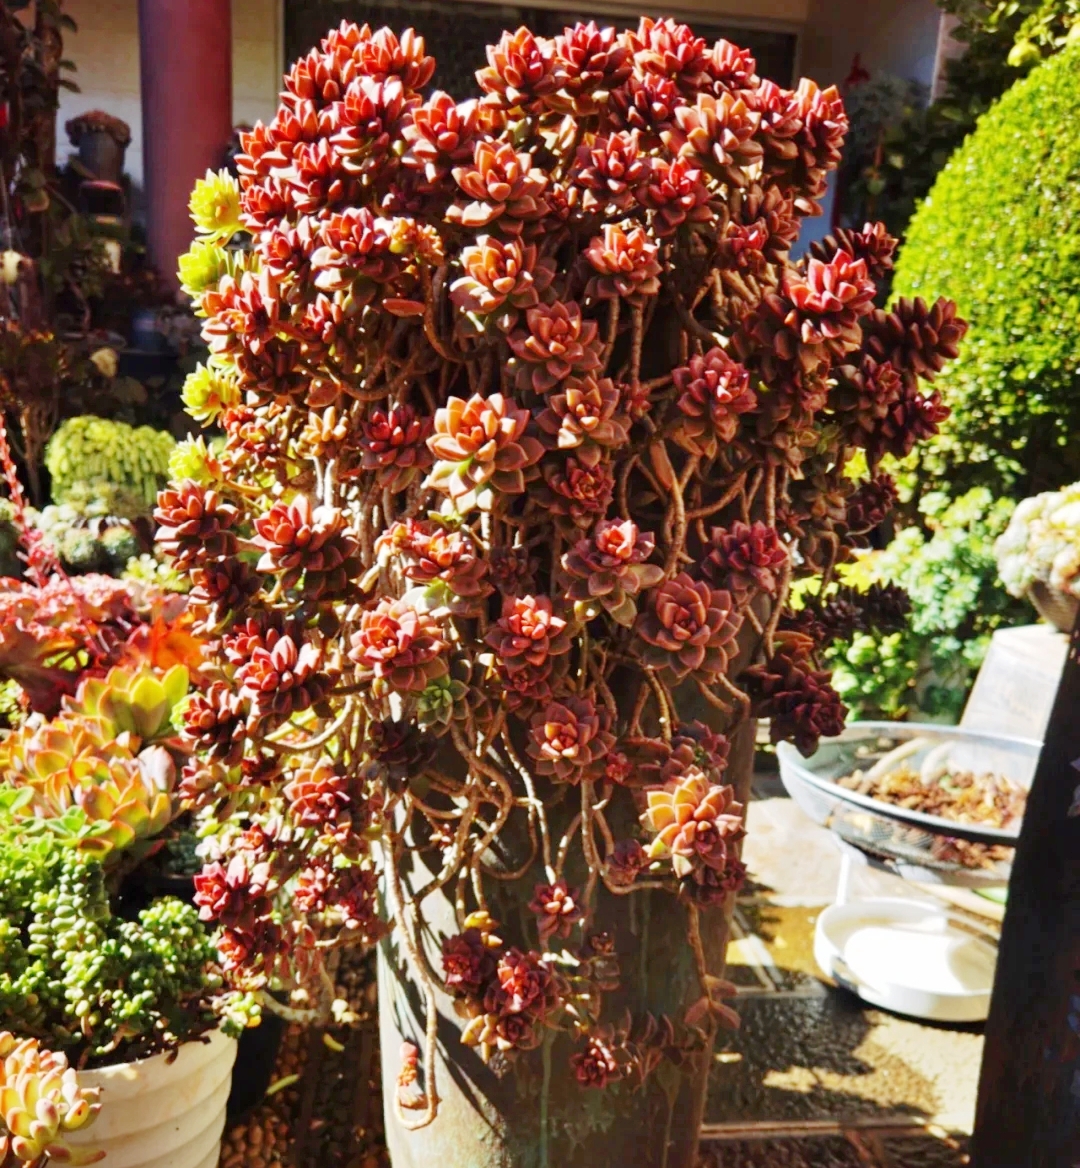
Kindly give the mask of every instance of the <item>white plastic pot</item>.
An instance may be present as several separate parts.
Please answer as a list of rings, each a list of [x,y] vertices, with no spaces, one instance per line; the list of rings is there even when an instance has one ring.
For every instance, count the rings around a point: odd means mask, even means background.
[[[72,1146],[91,1146],[106,1151],[103,1168],[217,1168],[237,1043],[215,1031],[207,1041],[183,1044],[172,1063],[165,1055],[78,1073],[80,1085],[101,1088],[101,1110],[94,1124],[68,1138]]]

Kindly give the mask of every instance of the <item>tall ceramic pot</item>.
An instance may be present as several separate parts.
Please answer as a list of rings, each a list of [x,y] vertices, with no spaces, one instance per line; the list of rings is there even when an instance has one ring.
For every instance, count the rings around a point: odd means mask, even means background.
[[[101,1111],[93,1124],[67,1138],[72,1147],[88,1146],[103,1150],[108,1168],[217,1168],[237,1043],[216,1031],[206,1041],[183,1044],[174,1060],[163,1054],[137,1061],[78,1073],[82,1086],[100,1088]]]
[[[433,1124],[411,1132],[402,1124],[393,1103],[403,1041],[424,1049],[425,1007],[409,958],[391,934],[379,950],[379,1008],[387,1139],[394,1168],[621,1168],[694,1168],[700,1131],[713,1044],[688,1051],[680,1067],[665,1059],[636,1092],[625,1082],[594,1091],[577,1084],[568,1062],[575,1046],[566,1034],[551,1034],[541,1049],[517,1055],[513,1063],[483,1063],[476,1051],[460,1043],[462,1023],[449,996],[439,994],[436,1081],[439,1109]],[[628,1011],[636,1023],[650,1015],[678,1018],[702,995],[687,934],[687,910],[667,891],[654,891],[616,897],[602,890],[588,931],[613,937],[620,966],[619,989],[607,998],[612,1014]],[[532,888],[532,872],[522,880],[501,884],[494,880],[489,890],[492,910],[504,925],[499,934],[518,942],[528,936],[522,890]],[[440,939],[457,931],[452,900],[439,892],[423,901],[424,941],[430,961],[438,969]],[[708,969],[716,975],[723,971],[731,902],[701,913],[701,929]],[[736,732],[727,776],[745,803],[752,771],[755,725],[747,722]],[[406,884],[418,888],[431,874],[420,864],[402,876]],[[613,830],[630,833],[630,823],[612,823]],[[514,857],[500,857],[510,868]]]

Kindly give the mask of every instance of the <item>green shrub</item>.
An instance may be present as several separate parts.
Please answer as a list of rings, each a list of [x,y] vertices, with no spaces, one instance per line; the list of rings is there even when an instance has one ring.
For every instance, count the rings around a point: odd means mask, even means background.
[[[986,488],[974,488],[952,503],[942,491],[925,496],[921,504],[926,533],[920,525],[904,528],[886,549],[869,557],[868,573],[873,582],[897,584],[907,592],[913,605],[906,629],[886,636],[863,632],[829,650],[834,685],[856,717],[898,718],[916,714],[954,721],[962,710],[970,686],[996,628],[1029,619],[1030,609],[1009,597],[998,577],[993,543],[1007,525],[1015,504],[1009,499],[995,499]]]
[[[897,268],[894,289],[899,295],[954,298],[971,327],[958,360],[940,378],[939,385],[954,414],[919,463],[921,477],[946,477],[954,494],[981,483],[999,493],[1023,494],[1080,478],[1080,136],[1080,45],[1052,57],[1011,88],[979,122],[976,129],[948,163],[913,220]]]

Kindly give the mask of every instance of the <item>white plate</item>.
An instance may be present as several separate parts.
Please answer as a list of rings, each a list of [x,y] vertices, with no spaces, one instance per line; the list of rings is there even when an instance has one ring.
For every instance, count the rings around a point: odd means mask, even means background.
[[[934,905],[900,898],[883,898],[830,906],[819,915],[815,932],[815,960],[826,974],[871,1004],[906,1015],[941,1022],[979,1022],[987,1018],[997,953],[995,945],[960,926],[959,919]]]

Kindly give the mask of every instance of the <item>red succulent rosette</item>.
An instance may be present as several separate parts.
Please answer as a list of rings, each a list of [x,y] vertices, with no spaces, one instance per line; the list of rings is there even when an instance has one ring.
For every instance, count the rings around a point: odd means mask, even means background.
[[[454,397],[436,412],[433,435],[428,439],[428,444],[437,461],[429,478],[430,485],[448,494],[461,513],[474,509],[491,510],[495,502],[495,494],[521,494],[526,486],[525,471],[539,460],[543,452],[541,443],[527,431],[531,415],[500,394],[492,394],[488,399],[476,394],[468,401]]]
[[[446,216],[449,221],[471,229],[482,228],[494,223],[506,235],[519,235],[526,223],[540,219],[547,213],[548,207],[544,194],[548,181],[544,172],[533,166],[532,154],[515,152],[511,145],[482,140],[476,142],[471,163],[454,168],[453,177],[461,191],[470,201],[458,200],[448,208]]]
[[[625,1069],[610,1041],[605,1034],[594,1033],[589,1035],[583,1048],[570,1056],[570,1067],[576,1081],[581,1087],[602,1089],[624,1077]]]
[[[588,298],[605,300],[624,299],[633,305],[659,292],[662,267],[658,260],[659,245],[651,240],[644,228],[628,223],[604,225],[601,235],[593,238],[583,254],[595,275],[590,278],[586,293]]]
[[[493,650],[500,670],[510,674],[526,668],[537,670],[544,666],[550,657],[568,652],[571,644],[571,632],[566,620],[554,613],[551,599],[545,595],[504,598],[502,615],[487,633],[485,641]]]
[[[416,107],[401,132],[409,146],[402,159],[403,166],[418,169],[427,183],[434,184],[445,177],[454,165],[464,163],[472,157],[473,143],[478,128],[477,105],[474,100],[456,104],[452,97],[441,91],[436,91],[422,104]]]
[[[182,569],[207,561],[222,560],[235,554],[237,549],[237,539],[234,531],[239,515],[237,508],[227,503],[217,491],[186,479],[176,487],[163,490],[158,497],[154,517],[159,525],[156,538],[160,547]]]
[[[541,467],[545,489],[537,498],[555,517],[560,526],[570,533],[589,529],[597,519],[606,513],[613,497],[616,481],[609,462],[580,457],[577,450],[561,463],[545,460]]]
[[[265,515],[254,520],[256,535],[253,542],[263,553],[257,566],[258,571],[280,575],[282,588],[291,588],[299,584],[305,594],[314,598],[343,595],[350,579],[359,573],[358,547],[356,539],[348,530],[346,517],[341,511],[325,506],[312,507],[307,496],[301,496],[290,503],[278,503]]]
[[[288,804],[290,817],[301,827],[319,829],[333,829],[348,813],[352,804],[348,779],[329,762],[322,761],[300,769],[282,789]]]
[[[550,305],[540,305],[526,311],[526,327],[513,333],[510,338],[510,345],[516,359],[516,384],[523,389],[530,388],[541,395],[573,374],[589,373],[600,366],[599,347],[596,322],[584,319],[579,305],[573,302],[556,302]]]
[[[692,357],[688,365],[675,369],[671,376],[679,395],[676,404],[681,415],[674,433],[676,441],[691,453],[707,458],[715,457],[719,443],[727,444],[733,441],[738,430],[740,416],[755,409],[758,398],[750,383],[750,373],[718,346],[705,354]]]
[[[745,186],[750,181],[746,171],[761,159],[764,150],[755,137],[760,124],[760,115],[740,97],[726,90],[717,95],[699,92],[694,105],[684,105],[675,110],[673,126],[663,132],[665,142],[673,152],[697,161],[718,178],[738,186]]]
[[[248,701],[252,718],[272,717],[282,719],[303,711],[322,700],[331,684],[331,678],[323,669],[322,655],[317,647],[309,642],[298,643],[293,637],[271,628],[254,648],[237,674],[240,696]]]
[[[816,751],[820,737],[834,737],[842,731],[847,711],[831,684],[831,673],[814,668],[810,655],[814,643],[800,633],[780,633],[777,638],[777,649],[767,663],[748,669],[748,691],[754,702],[755,713],[770,720],[770,733],[774,742],[791,740],[806,757]]]
[[[713,584],[742,595],[756,588],[775,597],[778,591],[780,574],[789,561],[789,556],[776,529],[760,521],[749,524],[735,520],[730,529],[713,528],[710,538],[711,547],[700,565],[703,576]]]
[[[609,732],[610,714],[604,706],[598,707],[589,696],[571,696],[552,702],[541,712],[534,716],[527,749],[538,773],[550,775],[559,781],[576,784],[585,779],[600,778],[604,769],[603,758],[614,746],[614,736]]]
[[[475,543],[466,532],[433,520],[409,519],[395,524],[377,541],[380,549],[397,560],[405,577],[414,583],[426,585],[441,581],[455,596],[479,603],[494,590],[487,580],[489,565],[481,556]]]
[[[650,165],[648,157],[641,149],[639,132],[625,131],[605,136],[599,134],[591,144],[578,147],[572,171],[567,197],[571,207],[580,207],[583,212],[611,215],[628,213],[635,205],[635,189],[650,178]]]
[[[586,465],[594,465],[602,458],[604,450],[621,446],[627,441],[628,421],[621,413],[622,394],[609,378],[600,379],[588,378],[569,378],[558,391],[548,394],[545,409],[537,416],[536,424],[546,445],[558,450],[575,450],[577,459]]]
[[[690,28],[669,18],[655,20],[649,17],[642,17],[637,29],[626,33],[626,41],[637,69],[645,73],[674,79],[691,93],[698,88],[707,75],[709,62],[709,45],[703,38],[696,36]]]
[[[464,274],[451,285],[450,293],[453,303],[464,312],[481,317],[494,316],[500,328],[507,332],[517,322],[520,312],[538,305],[540,295],[548,288],[554,275],[554,262],[548,258],[539,259],[536,247],[516,239],[502,241],[492,236],[480,235],[474,245],[462,249],[460,260]]]
[[[432,419],[418,415],[410,405],[402,405],[385,411],[375,410],[363,424],[360,442],[362,470],[374,472],[379,485],[393,491],[403,490],[431,465],[432,457],[426,441],[432,431]]]
[[[468,928],[464,932],[446,938],[442,945],[442,964],[445,983],[449,991],[456,996],[477,998],[481,997],[494,978],[496,966],[496,956],[489,944],[486,935],[477,928]]]
[[[397,694],[414,694],[423,691],[429,683],[444,676],[449,668],[443,655],[448,647],[438,622],[429,614],[416,607],[406,599],[394,600],[388,598],[379,602],[375,607],[360,614],[357,630],[351,636],[348,656],[357,665],[360,679],[381,682]]]
[[[609,92],[626,80],[631,70],[628,50],[613,28],[599,27],[592,21],[565,28],[563,33],[554,38],[554,76],[561,100],[547,98],[545,104],[554,108],[563,108],[564,104],[577,115],[594,114]]]
[[[216,861],[206,865],[194,878],[195,890],[194,900],[199,909],[200,919],[204,921],[219,921],[227,925],[234,925],[258,914],[271,882],[270,866],[265,862],[252,863],[242,852],[231,857],[227,866]]]
[[[704,680],[725,671],[735,648],[735,639],[743,619],[736,613],[731,594],[704,581],[696,581],[684,572],[647,592],[647,608],[636,618],[634,629],[643,660],[679,680],[693,674]]]
[[[537,38],[523,26],[514,32],[504,32],[498,44],[487,48],[488,66],[478,71],[476,75],[479,86],[486,93],[496,96],[508,107],[535,108],[538,99],[552,92],[556,87],[554,46],[544,38]]]
[[[710,204],[710,195],[702,168],[693,162],[680,156],[669,162],[661,158],[654,160],[648,177],[635,191],[635,196],[641,205],[653,212],[651,227],[658,238],[670,237],[683,223],[702,224],[711,222],[716,215]]]
[[[599,604],[618,624],[629,627],[638,613],[633,599],[643,590],[658,584],[663,577],[663,571],[659,566],[647,563],[655,548],[655,540],[651,533],[642,533],[631,520],[598,522],[590,536],[579,540],[562,559],[562,567],[568,578],[568,593],[574,600],[589,605]]]
[[[537,884],[528,909],[537,917],[537,926],[541,942],[545,942],[555,937],[568,940],[574,928],[584,917],[580,892],[569,888],[565,880],[559,880],[551,884]]]

